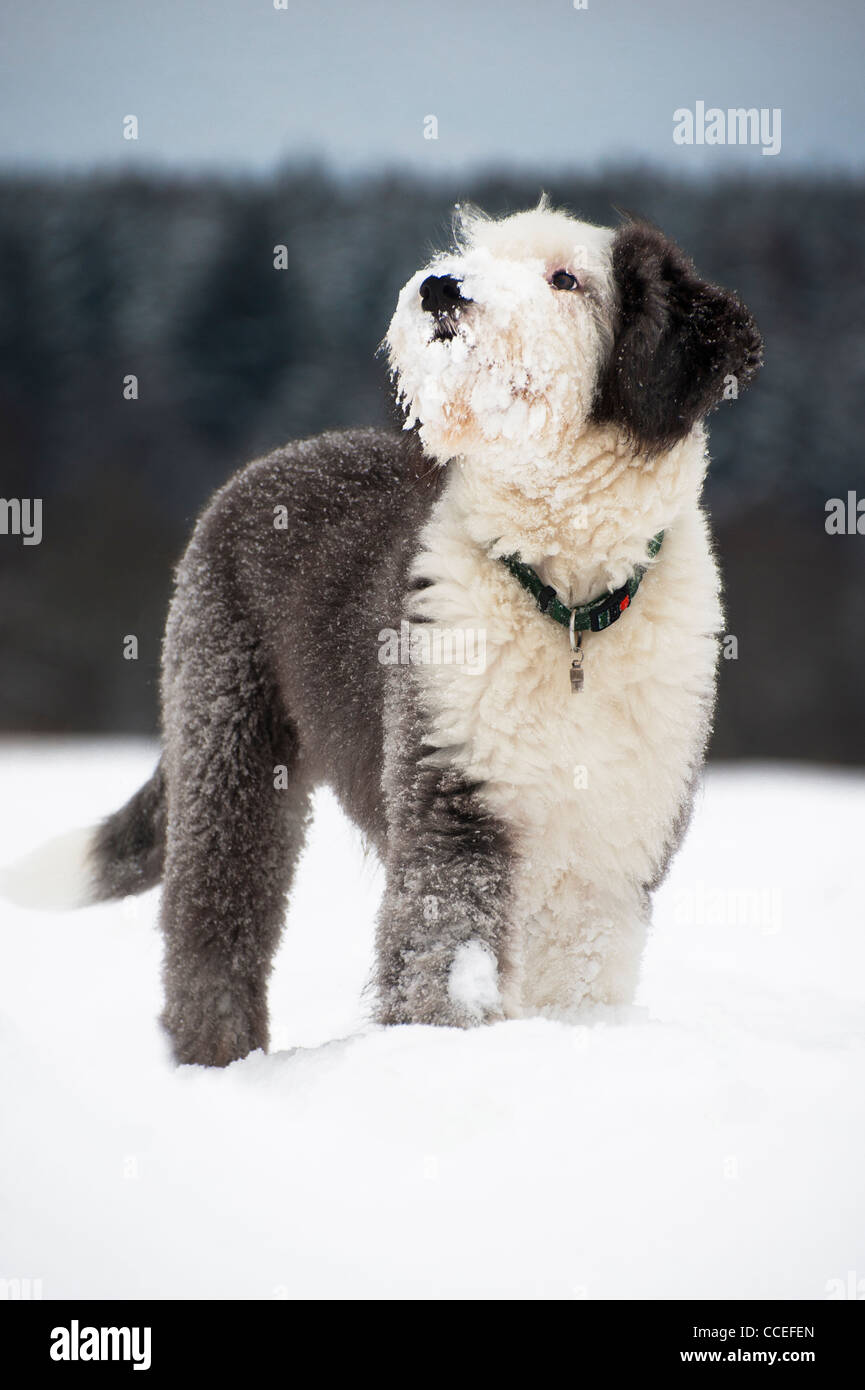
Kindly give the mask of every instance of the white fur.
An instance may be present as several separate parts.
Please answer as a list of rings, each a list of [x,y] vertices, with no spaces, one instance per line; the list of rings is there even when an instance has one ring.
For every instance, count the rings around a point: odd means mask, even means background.
[[[418,671],[437,763],[452,765],[482,787],[485,804],[510,828],[515,846],[513,928],[500,981],[506,1016],[631,1000],[635,989],[648,915],[646,887],[663,867],[701,758],[713,692],[720,610],[718,578],[699,497],[707,462],[702,428],[651,462],[634,456],[614,427],[591,424],[589,414],[596,373],[609,344],[611,301],[608,233],[542,208],[501,223],[471,222],[462,252],[433,263],[432,271],[459,277],[471,303],[452,342],[430,342],[431,318],[419,309],[418,286],[430,267],[412,279],[401,296],[387,340],[409,422],[417,418],[426,450],[450,468],[448,483],[425,531],[414,573],[434,582],[414,596],[410,616],[486,634],[485,672],[469,676],[453,666],[429,665]],[[568,634],[544,615],[496,557],[516,551],[570,604],[586,601],[622,584],[645,557],[648,539],[663,528],[665,539],[628,611],[608,630],[583,636],[585,689],[570,694]],[[584,261],[592,297],[551,289],[550,273]]]
[[[92,878],[89,857],[94,831],[88,827],[74,830],[50,840],[0,872],[0,894],[18,906],[48,910],[84,907],[93,900]]]

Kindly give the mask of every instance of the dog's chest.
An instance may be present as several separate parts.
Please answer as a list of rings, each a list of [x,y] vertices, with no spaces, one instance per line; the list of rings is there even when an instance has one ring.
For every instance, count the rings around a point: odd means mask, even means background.
[[[662,560],[647,574],[629,610],[608,630],[583,636],[583,689],[573,694],[570,670],[572,657],[567,631],[542,614],[504,567],[444,536],[419,559],[417,568],[433,581],[417,598],[412,610],[426,620],[417,629],[442,633],[438,647],[428,638],[416,664],[429,735],[439,759],[455,765],[471,780],[482,784],[485,803],[527,844],[541,839],[564,870],[575,854],[584,853],[594,877],[617,871],[626,863],[629,877],[644,881],[653,877],[702,750],[713,687],[717,629],[720,622],[716,575],[699,511],[671,527]]]

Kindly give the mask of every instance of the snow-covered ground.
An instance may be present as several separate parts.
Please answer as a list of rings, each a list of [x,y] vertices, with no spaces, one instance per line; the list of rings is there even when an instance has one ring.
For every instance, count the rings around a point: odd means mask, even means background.
[[[820,1297],[865,1276],[865,853],[865,775],[753,767],[712,771],[688,840],[656,902],[655,927],[637,1007],[582,1027],[532,1019],[466,1032],[418,1027],[380,1030],[366,1023],[363,997],[380,876],[330,798],[322,796],[272,986],[273,1053],[254,1055],[223,1072],[170,1066],[155,1020],[160,1001],[156,895],[68,915],[31,913],[0,903],[0,1124],[0,1277],[41,1279],[44,1297],[447,1298]],[[140,784],[153,763],[151,744],[102,742],[0,744],[1,860],[7,860],[52,834],[107,813]]]

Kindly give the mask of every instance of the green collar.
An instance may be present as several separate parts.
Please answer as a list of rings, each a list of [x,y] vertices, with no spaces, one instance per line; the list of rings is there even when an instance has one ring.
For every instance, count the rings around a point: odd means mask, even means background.
[[[570,608],[561,602],[553,587],[544,585],[537,573],[514,554],[500,557],[502,562],[534,598],[540,610],[562,626],[579,631],[602,631],[614,623],[629,606],[639,587],[647,566],[637,565],[632,576],[623,586],[588,603]],[[647,547],[649,558],[654,559],[660,550],[664,535],[663,530],[650,540]]]

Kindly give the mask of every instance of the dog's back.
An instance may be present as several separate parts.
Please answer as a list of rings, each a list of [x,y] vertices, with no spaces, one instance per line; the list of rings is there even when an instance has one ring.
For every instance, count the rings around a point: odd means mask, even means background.
[[[246,652],[257,675],[252,687],[267,692],[269,731],[275,758],[270,777],[279,779],[279,756],[286,756],[307,784],[329,783],[371,842],[381,849],[386,835],[379,775],[382,753],[382,664],[365,659],[378,650],[378,633],[394,621],[399,625],[407,571],[422,526],[441,487],[442,473],[424,458],[415,434],[392,430],[360,429],[332,432],[289,444],[245,466],[220,488],[202,514],[177,569],[164,642],[162,694],[164,733],[176,702],[195,696],[179,723],[203,722],[217,693],[220,643],[240,672],[240,653]],[[6,876],[6,890],[21,902],[50,905],[79,906],[143,892],[159,883],[165,870],[167,749],[147,783],[95,829],[53,841]],[[190,667],[212,661],[190,688]],[[255,702],[247,697],[241,708],[250,715]]]

